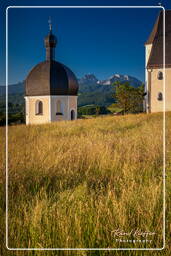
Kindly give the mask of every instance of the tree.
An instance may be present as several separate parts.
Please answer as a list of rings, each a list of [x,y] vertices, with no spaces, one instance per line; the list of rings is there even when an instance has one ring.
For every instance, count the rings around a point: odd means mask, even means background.
[[[100,106],[96,106],[96,115],[99,115],[100,113]]]
[[[115,96],[118,106],[123,109],[124,114],[129,112],[130,113],[135,113],[142,112],[143,108],[143,99],[144,87],[143,85],[136,88],[132,86],[127,82],[126,83],[122,83],[116,82],[118,83],[114,83],[115,92]]]

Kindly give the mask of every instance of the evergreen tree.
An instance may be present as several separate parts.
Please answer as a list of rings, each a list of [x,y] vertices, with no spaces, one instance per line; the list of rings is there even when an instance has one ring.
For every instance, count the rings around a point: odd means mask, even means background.
[[[115,84],[114,82],[115,94],[114,96],[116,100],[119,107],[123,109],[124,114],[127,113],[135,113],[142,112],[143,110],[143,99],[144,89],[144,85],[142,85],[136,88],[132,86],[128,83],[124,83],[116,82]]]

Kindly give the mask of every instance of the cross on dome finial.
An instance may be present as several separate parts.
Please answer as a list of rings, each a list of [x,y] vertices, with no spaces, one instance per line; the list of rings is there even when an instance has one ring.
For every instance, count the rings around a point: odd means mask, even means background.
[[[49,29],[51,33],[52,30],[52,21],[50,16],[49,15],[48,25],[49,23]]]

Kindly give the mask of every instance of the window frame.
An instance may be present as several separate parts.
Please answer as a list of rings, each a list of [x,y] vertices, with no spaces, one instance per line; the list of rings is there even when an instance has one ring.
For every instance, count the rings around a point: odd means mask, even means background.
[[[163,101],[163,94],[164,93],[160,92],[158,94],[157,100],[159,101]]]
[[[158,72],[157,76],[158,80],[163,80],[163,72],[162,71],[158,71]]]
[[[35,106],[35,115],[43,115],[43,102],[41,100],[37,100]]]
[[[56,104],[56,115],[63,115],[62,110],[62,103],[60,99],[57,99]]]

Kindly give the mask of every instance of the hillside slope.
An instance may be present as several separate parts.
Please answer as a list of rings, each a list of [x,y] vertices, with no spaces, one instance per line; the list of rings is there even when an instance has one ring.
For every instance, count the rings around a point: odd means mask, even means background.
[[[162,114],[140,114],[114,117],[109,116],[85,120],[80,120],[40,125],[26,126],[24,125],[9,127],[9,238],[9,247],[78,247],[84,248],[129,247],[150,248],[162,247],[162,204],[163,200],[162,187],[163,152],[162,143]],[[147,239],[152,242],[131,242],[117,243],[114,231],[118,229],[127,232],[139,230],[156,233]],[[167,150],[171,145],[171,112],[167,117]],[[144,241],[144,237],[131,235],[121,238],[126,239],[140,239]],[[4,128],[1,128],[0,143],[5,144]],[[1,169],[4,170],[5,156],[1,153],[0,157]],[[1,213],[1,219],[5,211],[3,207]],[[2,187],[5,180],[1,176]],[[88,255],[85,251],[78,255]],[[97,255],[107,255],[104,251]],[[169,205],[171,197],[167,197]],[[4,236],[1,232],[1,242]],[[73,255],[71,250],[67,255]],[[154,255],[152,250],[148,255]],[[171,155],[166,158],[171,160]],[[1,255],[6,255],[3,250]],[[51,255],[56,255],[54,250]],[[169,190],[170,184],[166,184]],[[168,227],[168,221],[166,228],[168,233]],[[23,251],[19,255],[25,255]],[[60,255],[66,255],[62,251]],[[171,166],[168,161],[167,166]],[[165,250],[164,255],[168,255]],[[132,255],[140,255],[136,253]]]

